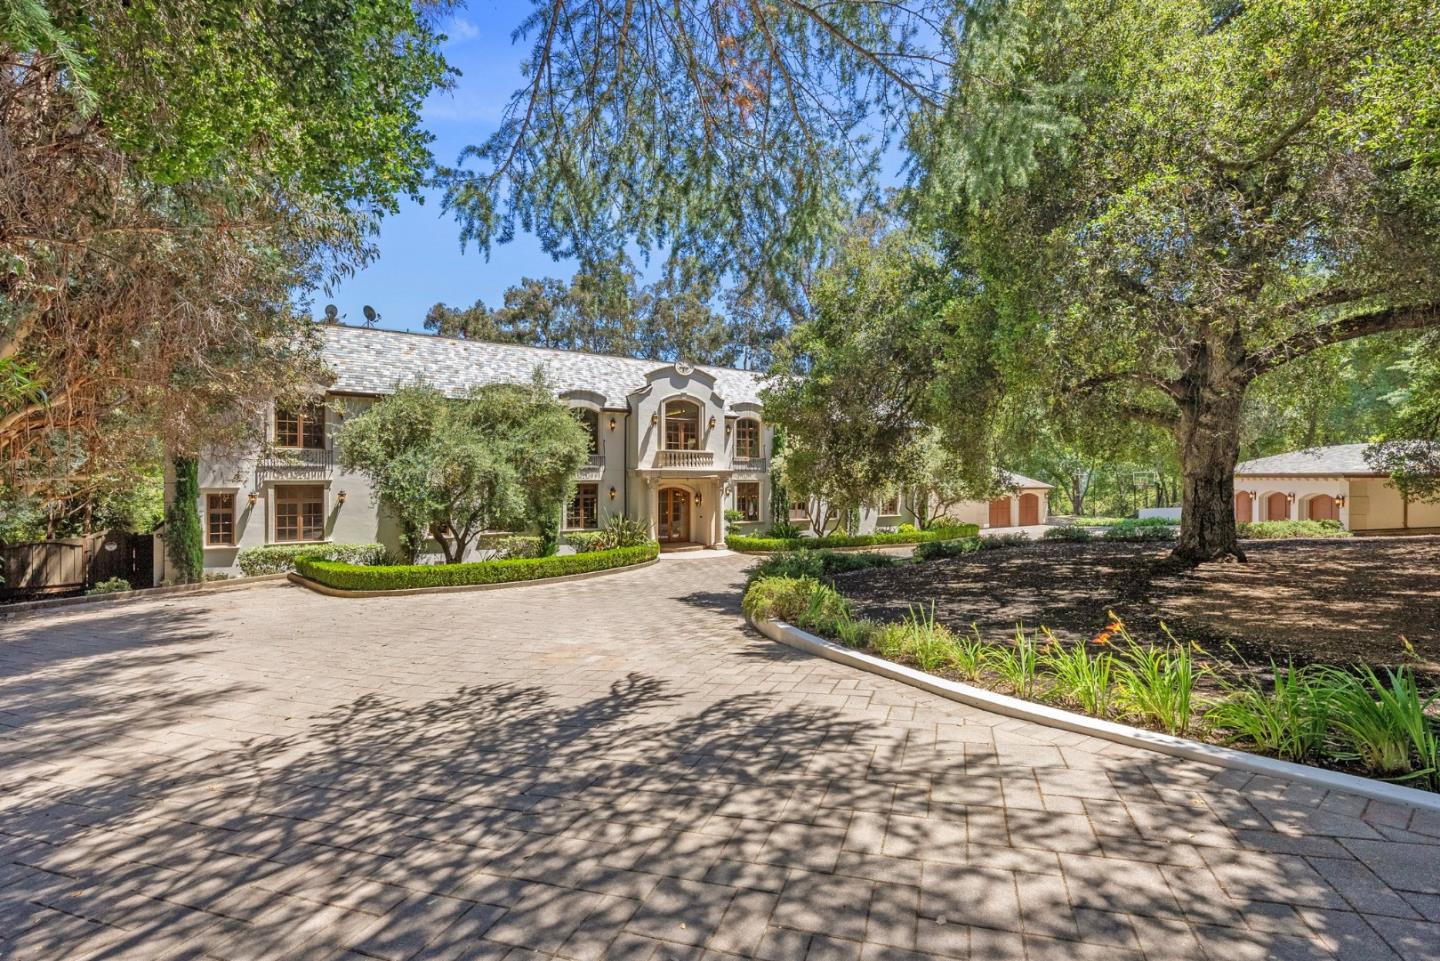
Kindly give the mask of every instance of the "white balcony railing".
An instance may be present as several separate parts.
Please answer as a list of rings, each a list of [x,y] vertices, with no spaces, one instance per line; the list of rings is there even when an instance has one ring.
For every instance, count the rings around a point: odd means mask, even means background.
[[[655,462],[656,468],[679,468],[683,469],[704,468],[710,468],[714,466],[714,455],[712,451],[696,450],[662,450],[657,452]]]

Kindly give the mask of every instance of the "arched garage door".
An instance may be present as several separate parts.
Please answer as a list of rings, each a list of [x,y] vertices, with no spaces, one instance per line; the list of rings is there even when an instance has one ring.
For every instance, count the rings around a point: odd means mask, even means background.
[[[1039,497],[1032,493],[1023,493],[1019,499],[1019,522],[1021,526],[1031,526],[1039,524]]]
[[[1267,497],[1265,503],[1265,520],[1289,520],[1289,504],[1285,493],[1275,492]]]
[[[1310,499],[1308,503],[1308,515],[1310,520],[1339,520],[1339,510],[1334,498],[1329,495],[1321,494]]]
[[[1252,496],[1249,491],[1237,491],[1234,498],[1234,507],[1235,519],[1237,523],[1250,523],[1253,517]]]
[[[1010,499],[1006,497],[992,500],[989,504],[989,527],[1011,527],[1010,510]]]

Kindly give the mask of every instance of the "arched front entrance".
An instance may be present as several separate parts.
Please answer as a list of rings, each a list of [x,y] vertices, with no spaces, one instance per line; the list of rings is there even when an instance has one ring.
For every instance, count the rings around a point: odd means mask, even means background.
[[[1253,501],[1251,493],[1247,491],[1237,491],[1234,496],[1234,513],[1236,523],[1250,523],[1253,518]]]
[[[658,490],[657,537],[661,543],[689,542],[691,534],[690,520],[691,493],[683,488],[673,487],[665,487]]]
[[[1010,512],[1010,499],[1006,497],[994,499],[989,502],[989,527],[1011,527]]]
[[[1265,501],[1265,520],[1289,520],[1289,502],[1285,493],[1278,492],[1269,494]]]
[[[1023,493],[1019,499],[1019,525],[1024,526],[1033,526],[1039,524],[1039,497],[1032,493]]]
[[[1327,520],[1339,521],[1339,510],[1335,500],[1331,495],[1319,494],[1310,499],[1308,503],[1308,513],[1309,519],[1314,521]]]

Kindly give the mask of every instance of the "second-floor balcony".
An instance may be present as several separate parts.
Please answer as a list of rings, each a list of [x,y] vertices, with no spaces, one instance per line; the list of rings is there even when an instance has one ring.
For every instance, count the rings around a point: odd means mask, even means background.
[[[706,450],[661,450],[656,453],[654,464],[655,468],[682,469],[709,469],[714,467],[714,453]]]
[[[255,470],[257,483],[269,480],[322,480],[331,476],[334,468],[333,451],[329,449],[309,448],[272,448],[262,451],[257,461]]]
[[[734,472],[738,475],[762,475],[768,472],[768,460],[764,457],[751,457],[735,456],[732,463]]]
[[[589,455],[587,462],[580,467],[577,472],[578,478],[582,481],[596,481],[600,480],[604,470],[606,461],[603,454],[594,453]]]

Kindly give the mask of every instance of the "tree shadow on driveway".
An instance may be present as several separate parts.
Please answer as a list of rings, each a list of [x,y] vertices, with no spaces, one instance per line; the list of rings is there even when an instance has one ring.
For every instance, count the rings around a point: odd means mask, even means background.
[[[1269,814],[1193,769],[1146,755],[1093,756],[1090,769],[1073,769],[1060,747],[976,723],[936,740],[936,722],[881,722],[779,693],[745,694],[708,700],[654,677],[632,672],[595,697],[562,685],[471,684],[421,703],[369,693],[308,719],[298,731],[196,756],[140,754],[75,781],[92,739],[109,737],[150,709],[171,723],[208,705],[167,703],[168,678],[69,722],[70,746],[31,731],[20,743],[42,748],[50,769],[0,801],[0,956],[52,958],[499,958],[515,947],[570,959],[723,955],[788,959],[834,951],[943,957],[1073,956],[1084,944],[1115,959],[1214,955],[1323,957],[1337,946],[1389,950],[1327,877],[1349,877],[1375,914],[1418,939],[1430,932],[1417,910],[1388,887],[1358,881],[1363,863],[1331,839],[1325,875],[1302,854],[1260,850],[1261,836],[1317,845],[1304,826],[1322,813],[1277,787]],[[1373,855],[1394,862],[1399,846],[1357,819],[1333,813],[1324,828],[1390,847]],[[75,674],[66,683],[104,687],[104,677]]]

